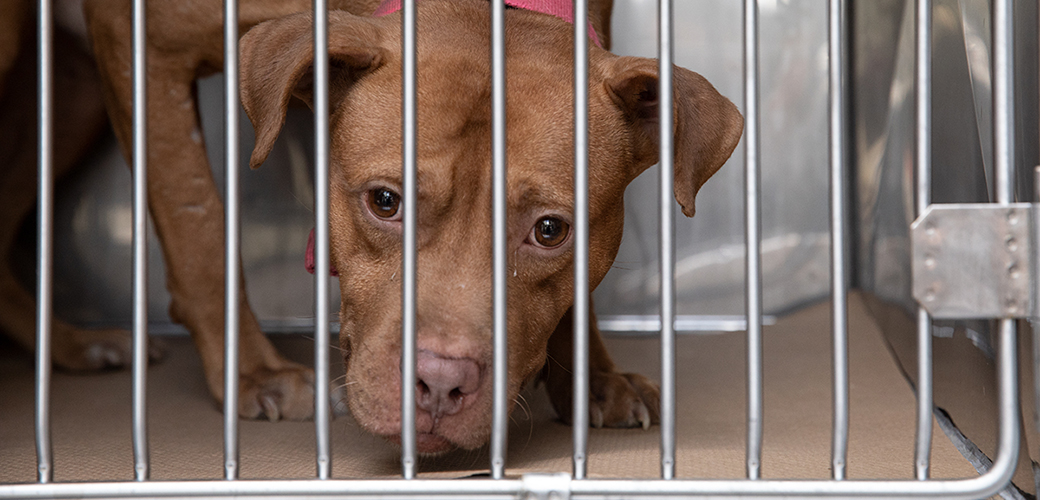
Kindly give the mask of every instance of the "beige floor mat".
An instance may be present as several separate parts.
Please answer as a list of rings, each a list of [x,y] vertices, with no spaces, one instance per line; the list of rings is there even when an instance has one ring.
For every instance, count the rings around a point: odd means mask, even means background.
[[[781,319],[777,325],[765,328],[765,419],[763,469],[766,478],[829,478],[831,437],[831,378],[828,304],[821,304]],[[686,478],[741,478],[744,474],[745,432],[745,341],[741,333],[680,336],[678,343],[678,472]],[[850,478],[913,478],[914,401],[912,392],[885,348],[880,332],[854,295],[850,305],[850,355],[851,422],[848,469]],[[126,371],[89,375],[55,374],[53,382],[53,441],[56,481],[132,479],[130,396],[130,376]],[[197,355],[186,338],[170,338],[167,360],[149,369],[149,423],[153,479],[214,479],[222,477],[222,416],[206,392]],[[0,483],[34,481],[33,396],[31,357],[23,352],[12,352],[9,346],[0,356]],[[241,475],[246,478],[305,478],[314,476],[312,423],[241,422]],[[542,389],[527,390],[527,411],[514,412],[510,431],[508,462],[510,473],[570,470],[570,428],[555,421]],[[589,475],[604,477],[656,477],[659,473],[659,428],[648,430],[591,430]],[[334,478],[393,476],[399,472],[397,452],[391,444],[361,432],[348,416],[333,421]],[[613,337],[607,342],[620,367],[658,378],[659,343],[653,338]],[[440,476],[464,476],[487,470],[486,449],[422,460],[422,473]],[[976,473],[936,426],[932,470],[935,478],[968,477]],[[306,361],[313,343],[304,337],[281,336],[275,342],[289,355]]]

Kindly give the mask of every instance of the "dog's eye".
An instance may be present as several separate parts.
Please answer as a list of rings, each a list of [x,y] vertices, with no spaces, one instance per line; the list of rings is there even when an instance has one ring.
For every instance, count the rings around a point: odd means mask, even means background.
[[[382,219],[394,219],[398,213],[400,205],[400,196],[392,191],[384,188],[377,188],[369,191],[368,202],[369,207],[373,214]]]
[[[538,220],[532,230],[532,235],[536,244],[541,247],[550,248],[558,247],[566,240],[569,233],[570,225],[566,222],[557,217],[547,216]]]

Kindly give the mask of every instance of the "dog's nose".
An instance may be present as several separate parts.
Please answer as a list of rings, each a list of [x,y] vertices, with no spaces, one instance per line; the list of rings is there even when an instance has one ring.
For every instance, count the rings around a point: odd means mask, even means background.
[[[472,358],[449,358],[427,350],[420,350],[417,354],[417,370],[416,401],[418,408],[429,412],[434,419],[447,415],[452,415],[462,410],[467,395],[473,394],[479,389],[481,374],[479,366]]]

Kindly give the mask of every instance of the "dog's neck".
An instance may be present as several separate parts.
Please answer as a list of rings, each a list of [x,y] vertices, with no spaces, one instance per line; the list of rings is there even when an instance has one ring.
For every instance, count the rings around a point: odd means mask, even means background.
[[[574,22],[573,4],[572,0],[505,0],[506,6],[552,15],[570,23]],[[388,15],[402,9],[402,0],[384,0],[372,15],[378,17]],[[603,47],[591,23],[588,23],[588,37],[599,47]]]

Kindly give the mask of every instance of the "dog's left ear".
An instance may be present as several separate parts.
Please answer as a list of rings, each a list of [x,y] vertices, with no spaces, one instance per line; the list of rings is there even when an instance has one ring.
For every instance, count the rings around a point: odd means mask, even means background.
[[[686,216],[693,217],[695,197],[700,188],[727,160],[739,141],[743,128],[743,118],[733,103],[721,94],[705,79],[697,73],[675,66],[673,70],[674,150],[674,194]],[[620,57],[615,60],[605,83],[608,94],[629,121],[636,171],[631,174],[633,178],[659,160],[659,135],[658,62],[652,59]]]
[[[242,103],[256,131],[256,142],[249,165],[255,169],[266,159],[284,123],[290,97],[295,96],[313,106],[313,24],[311,13],[298,13],[261,23],[246,33],[240,41]],[[329,51],[329,94],[330,112],[344,99],[352,84],[364,75],[380,67],[385,59],[385,49],[378,45],[381,39],[378,21],[334,10],[328,13]]]

